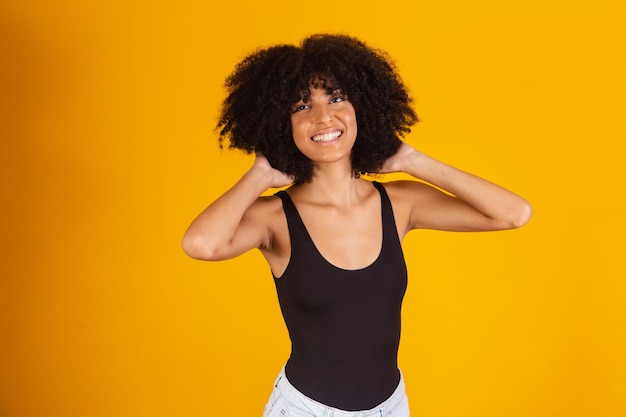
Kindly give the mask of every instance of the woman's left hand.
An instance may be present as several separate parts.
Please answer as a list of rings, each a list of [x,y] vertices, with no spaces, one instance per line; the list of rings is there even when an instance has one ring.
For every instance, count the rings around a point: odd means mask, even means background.
[[[434,159],[403,142],[398,151],[384,162],[378,173],[389,173],[400,172],[408,174],[421,181],[396,181],[395,188],[403,190],[397,194],[403,196],[396,201],[409,206],[411,223],[408,229],[417,228],[456,231],[475,231],[500,230],[520,227],[530,219],[532,208],[526,200],[506,189],[489,181]]]
[[[409,159],[413,156],[419,155],[419,152],[403,141],[401,145],[395,154],[391,156],[384,162],[382,166],[377,172],[381,174],[385,174],[397,172],[407,172],[407,168],[409,163]]]

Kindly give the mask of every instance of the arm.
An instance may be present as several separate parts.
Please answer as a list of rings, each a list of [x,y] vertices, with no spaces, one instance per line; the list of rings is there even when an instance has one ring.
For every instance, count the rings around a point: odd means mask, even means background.
[[[183,249],[192,258],[204,260],[222,260],[234,257],[254,248],[270,245],[271,237],[267,216],[264,216],[264,206],[259,198],[260,194],[269,188],[281,187],[292,183],[293,179],[287,175],[271,167],[265,157],[258,155],[252,167],[237,183],[211,204],[191,223],[183,238]]]
[[[455,231],[479,231],[511,229],[521,227],[529,221],[532,211],[530,204],[523,198],[504,188],[486,180],[443,163],[428,156],[403,143],[398,152],[387,160],[381,169],[380,173],[404,172],[435,186],[448,193],[442,192],[426,184],[412,181],[400,182],[397,186],[401,191],[402,204],[408,204],[409,217],[406,231],[417,228],[424,228]]]

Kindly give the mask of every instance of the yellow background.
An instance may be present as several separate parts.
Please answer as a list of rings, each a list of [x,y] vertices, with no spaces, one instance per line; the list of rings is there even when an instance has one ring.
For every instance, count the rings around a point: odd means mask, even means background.
[[[260,416],[274,378],[290,351],[269,271],[258,252],[222,264],[189,260],[180,249],[180,237],[197,212],[230,186],[251,163],[251,156],[218,150],[213,128],[222,94],[222,82],[238,60],[257,46],[296,41],[314,32],[341,32],[355,35],[392,55],[415,100],[422,121],[406,140],[426,153],[510,187],[532,201],[536,215],[527,227],[514,231],[478,234],[415,232],[404,241],[411,279],[405,301],[400,356],[414,417],[544,417],[552,416],[626,417],[626,326],[624,157],[626,133],[626,3],[621,0],[434,1],[369,0],[328,2],[256,1],[80,1],[0,0],[0,182],[1,186],[0,311],[0,417]]]

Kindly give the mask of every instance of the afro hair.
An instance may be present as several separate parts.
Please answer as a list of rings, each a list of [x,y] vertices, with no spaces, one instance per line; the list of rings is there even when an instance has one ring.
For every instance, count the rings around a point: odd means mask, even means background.
[[[347,96],[355,109],[358,127],[357,139],[352,150],[352,167],[355,174],[375,173],[389,157],[395,153],[401,144],[401,139],[418,120],[407,90],[386,53],[374,49],[357,39],[346,35],[320,34],[305,38],[299,46],[289,45],[278,45],[255,51],[242,60],[225,82],[226,93],[217,127],[221,146],[228,140],[228,147],[263,154],[273,167],[293,176],[296,184],[310,181],[313,171],[313,163],[299,151],[294,143],[290,116],[292,105],[300,100],[314,80],[321,80],[325,89],[333,90],[338,89]]]

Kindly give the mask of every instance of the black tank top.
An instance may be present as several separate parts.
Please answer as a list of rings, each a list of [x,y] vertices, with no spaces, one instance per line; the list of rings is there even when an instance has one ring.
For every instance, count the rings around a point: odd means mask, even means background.
[[[383,235],[382,247],[377,259],[367,267],[357,270],[344,270],[329,263],[317,250],[289,195],[283,190],[276,194],[282,201],[287,220],[291,243],[291,255],[289,263],[281,278],[275,280],[280,305],[292,344],[291,354],[285,369],[286,375],[291,384],[307,396],[326,405],[345,410],[363,410],[371,408],[382,402],[392,394],[399,382],[397,355],[400,336],[401,306],[407,283],[407,270],[395,223],[391,203],[382,184],[373,182],[381,196]]]

